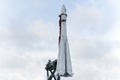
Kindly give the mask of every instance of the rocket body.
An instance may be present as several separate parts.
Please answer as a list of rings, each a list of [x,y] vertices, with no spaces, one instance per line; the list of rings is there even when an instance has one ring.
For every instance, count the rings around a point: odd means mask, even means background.
[[[69,46],[67,38],[66,27],[66,20],[67,16],[65,6],[63,5],[61,10],[61,14],[58,16],[60,17],[59,24],[59,30],[60,28],[59,37],[59,47],[58,45],[59,49],[58,55],[57,66],[56,71],[57,75],[67,77],[72,76],[72,70],[71,59],[69,50]]]

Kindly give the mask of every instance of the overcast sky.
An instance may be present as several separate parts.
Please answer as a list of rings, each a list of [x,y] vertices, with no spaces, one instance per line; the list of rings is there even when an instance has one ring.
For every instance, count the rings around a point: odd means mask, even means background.
[[[58,52],[58,28],[59,30],[58,24],[60,11],[63,4],[65,4],[67,11],[68,16],[67,21],[67,27],[68,39],[69,43],[73,69],[74,74],[72,78],[69,78],[69,80],[120,80],[120,4],[120,0],[0,0],[0,80],[46,80],[46,75],[45,66],[49,58],[53,60],[57,58]]]

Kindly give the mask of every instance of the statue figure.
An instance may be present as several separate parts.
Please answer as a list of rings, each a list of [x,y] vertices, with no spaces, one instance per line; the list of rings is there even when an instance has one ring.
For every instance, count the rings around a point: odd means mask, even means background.
[[[60,80],[60,76],[57,75],[56,77],[55,75],[57,63],[57,60],[51,61],[52,60],[48,60],[48,63],[47,63],[45,68],[47,72],[47,80],[52,80],[52,79],[56,80]]]

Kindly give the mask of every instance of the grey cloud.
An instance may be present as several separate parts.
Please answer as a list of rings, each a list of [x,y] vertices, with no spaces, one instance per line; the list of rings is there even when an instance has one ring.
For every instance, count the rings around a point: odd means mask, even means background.
[[[74,71],[74,75],[72,79],[72,80],[76,79],[89,80],[87,79],[92,80],[107,80],[105,79],[110,80],[108,79],[113,80],[114,80],[115,76],[116,78],[116,80],[120,79],[119,78],[119,75],[120,71],[119,70],[117,66],[112,66],[111,68],[109,65],[109,67],[105,65],[109,64],[108,62],[107,64],[99,63],[99,61],[96,62],[98,63],[93,63],[88,61],[82,60],[78,60],[80,61],[76,61],[74,62],[73,60],[74,65],[73,63],[73,69],[75,72]],[[102,64],[100,65],[104,66],[104,68],[97,65],[97,64]],[[118,69],[116,72],[115,69],[115,68]]]
[[[2,62],[2,64],[0,64],[1,66],[1,68],[6,69],[12,69],[12,70],[25,68],[28,64],[29,63],[25,62],[27,61],[19,57],[16,56],[12,57],[11,55],[11,57]]]
[[[93,44],[89,45],[88,46],[85,50],[86,51],[79,56],[81,56],[85,57],[87,59],[97,59],[102,57],[106,54],[109,53],[110,49],[109,45],[104,44],[106,43],[98,42],[94,42]],[[93,46],[92,47],[92,45],[93,45]]]
[[[76,42],[76,39],[73,43],[73,45],[70,45],[74,47],[71,47],[75,56],[79,59],[80,58],[91,60],[94,60],[99,59],[103,57],[104,57],[104,55],[108,54],[110,51],[112,47],[110,44],[110,43],[105,42],[101,40],[97,40],[85,39],[81,40],[83,39],[79,40],[77,40]]]

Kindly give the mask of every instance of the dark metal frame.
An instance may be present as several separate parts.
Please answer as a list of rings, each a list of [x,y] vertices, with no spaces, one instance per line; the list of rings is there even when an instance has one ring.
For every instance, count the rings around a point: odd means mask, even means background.
[[[60,76],[55,76],[56,68],[57,64],[57,60],[51,61],[52,60],[48,60],[48,63],[47,63],[45,68],[47,72],[47,80],[52,80],[52,79],[56,80],[60,80]]]

